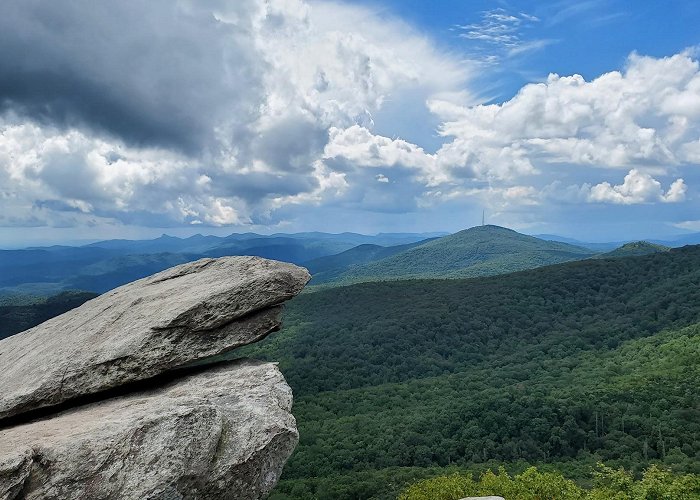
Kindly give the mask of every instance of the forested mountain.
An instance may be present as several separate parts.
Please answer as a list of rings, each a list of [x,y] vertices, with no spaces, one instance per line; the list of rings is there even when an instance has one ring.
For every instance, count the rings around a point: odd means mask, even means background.
[[[423,244],[433,239],[406,244],[384,247],[386,246],[367,244],[363,244],[345,251],[338,254],[322,257],[305,262],[303,264],[313,276],[310,285],[331,282],[336,280],[345,272],[355,266],[383,259]]]
[[[644,241],[638,241],[625,244],[618,248],[610,252],[608,252],[599,256],[601,258],[614,258],[638,256],[670,251],[670,247]]]
[[[392,498],[410,479],[433,474],[445,467],[482,467],[489,464],[551,463],[585,477],[597,459],[639,470],[654,460],[681,471],[700,472],[700,303],[700,247],[688,247],[642,257],[577,261],[503,276],[460,280],[422,280],[356,284],[303,295],[291,302],[286,313],[285,331],[261,345],[234,354],[278,360],[295,394],[295,412],[301,432],[301,443],[286,468],[284,478],[273,498]]]
[[[368,236],[351,233],[332,234],[310,233],[265,236],[252,233],[238,234],[222,237],[196,235],[188,238],[178,238],[165,235],[152,240],[110,240],[79,247],[58,246],[20,250],[0,250],[0,291],[49,296],[67,290],[81,289],[100,293],[175,265],[205,257],[219,257],[229,255],[253,255],[307,266],[314,276],[311,284],[343,284],[366,281],[413,278],[453,278],[499,274],[590,257],[594,251],[565,243],[546,241],[495,226],[482,226],[438,238],[427,238],[419,234],[383,234]]]
[[[488,225],[475,227],[422,244],[391,256],[362,265],[354,266],[337,276],[333,281],[346,284],[356,282],[417,278],[456,278],[494,275],[534,268],[546,265],[582,259],[592,256],[596,253],[589,249],[559,242],[548,241],[525,235],[503,227]]]

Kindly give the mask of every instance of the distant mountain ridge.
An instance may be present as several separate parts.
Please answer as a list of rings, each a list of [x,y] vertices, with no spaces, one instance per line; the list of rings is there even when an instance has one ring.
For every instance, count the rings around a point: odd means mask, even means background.
[[[25,294],[36,296],[49,296],[63,291],[80,289],[101,293],[126,283],[149,275],[175,265],[205,257],[251,255],[299,264],[318,258],[340,253],[362,244],[397,245],[413,243],[435,234],[385,233],[372,236],[353,233],[307,233],[262,235],[254,233],[242,233],[223,237],[198,235],[182,238],[166,235],[151,240],[108,240],[77,247],[63,246],[37,247],[15,250],[0,250],[0,295]]]
[[[357,265],[338,275],[334,281],[344,284],[367,281],[426,278],[458,278],[484,276],[506,273],[592,257],[596,252],[589,249],[565,243],[542,240],[500,226],[486,225],[475,227],[412,247],[401,252],[366,264]]]
[[[328,283],[338,279],[343,273],[356,266],[383,259],[434,240],[434,237],[429,239],[403,245],[389,246],[390,247],[368,244],[363,244],[340,253],[315,259],[304,263],[305,267],[311,272],[313,277],[310,283],[313,284]]]
[[[587,242],[579,240],[573,238],[565,237],[553,234],[536,234],[535,237],[550,241],[564,242],[602,252],[609,251],[629,243],[636,242],[632,240],[627,240],[608,242]],[[650,238],[642,241],[672,248],[677,248],[688,245],[695,245],[700,244],[700,233],[690,233],[688,234],[680,235],[666,239]]]
[[[100,293],[175,265],[205,257],[252,255],[307,266],[314,277],[307,291],[320,287],[335,286],[370,281],[433,278],[448,279],[497,275],[592,257],[601,258],[626,257],[663,251],[668,248],[652,242],[625,244],[616,249],[607,244],[585,246],[527,235],[499,226],[485,224],[437,238],[440,233],[384,233],[371,236],[354,233],[305,233],[262,235],[255,233],[232,234],[224,237],[199,234],[184,238],[165,235],[151,240],[108,240],[77,247],[61,246],[28,248],[23,250],[0,250],[0,294],[25,294],[35,296],[48,296],[68,290],[86,290]]]
[[[218,247],[237,245],[252,247],[264,241],[315,241],[326,242],[333,241],[340,242],[349,248],[360,244],[372,244],[388,246],[411,243],[433,237],[443,236],[450,233],[379,233],[375,235],[367,235],[349,232],[337,233],[310,232],[294,233],[275,233],[268,235],[249,232],[247,233],[234,233],[227,236],[218,236],[197,234],[185,238],[181,238],[164,234],[157,238],[144,240],[131,240],[121,239],[98,241],[84,246],[109,249],[128,250],[135,253],[155,253],[179,251],[197,252]]]

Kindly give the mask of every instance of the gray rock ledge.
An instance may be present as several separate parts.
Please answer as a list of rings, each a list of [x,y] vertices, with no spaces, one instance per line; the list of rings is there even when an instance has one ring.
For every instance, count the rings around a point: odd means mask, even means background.
[[[280,304],[299,293],[310,277],[305,269],[290,264],[253,257],[225,257],[217,259],[205,259],[178,266],[123,286],[94,299],[71,311],[24,332],[0,341],[0,419],[9,417],[136,381],[150,378],[175,368],[258,340],[279,327]]]
[[[105,400],[66,411],[50,418],[0,430],[0,500],[142,499],[258,499],[266,496],[274,486],[286,461],[299,439],[291,412],[292,394],[275,364],[246,360],[240,360],[191,374],[161,387]]]

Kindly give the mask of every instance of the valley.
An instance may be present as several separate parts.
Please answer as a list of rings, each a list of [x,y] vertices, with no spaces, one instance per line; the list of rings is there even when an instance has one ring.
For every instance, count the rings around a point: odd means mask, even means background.
[[[322,498],[355,498],[359,491],[372,491],[372,498],[392,498],[409,479],[438,474],[434,469],[481,468],[499,464],[553,464],[581,479],[598,460],[639,470],[649,463],[659,461],[679,471],[700,473],[700,393],[700,336],[700,247],[688,247],[642,257],[574,262],[497,277],[461,280],[367,283],[302,295],[288,305],[285,332],[241,354],[277,360],[296,394],[295,411],[301,431],[301,443],[288,464],[276,498],[303,498],[298,492],[310,492]]]
[[[319,499],[395,499],[409,484],[425,478],[503,466],[513,474],[533,465],[585,482],[597,461],[639,472],[655,462],[680,473],[700,473],[700,366],[700,245],[675,248],[637,241],[603,253],[566,243],[543,240],[493,226],[481,226],[443,237],[404,235],[389,241],[401,244],[385,246],[355,238],[305,237],[291,246],[287,237],[236,250],[254,252],[275,247],[285,259],[306,261],[313,277],[310,287],[286,306],[283,331],[257,344],[226,353],[222,359],[245,357],[277,362],[294,392],[294,411],[301,440],[271,498],[276,500]],[[112,242],[73,254],[64,248],[47,251],[80,267],[78,255],[109,252],[108,264],[97,259],[70,283],[101,292],[116,281],[134,279],[160,266],[196,258],[182,242],[165,239],[161,242]],[[70,309],[97,295],[93,292],[64,292],[55,296],[5,294],[0,310],[0,335],[8,336]],[[32,259],[41,259],[33,249],[24,256],[26,266],[34,266],[38,282],[49,282]],[[310,253],[331,253],[304,260],[300,248]],[[45,266],[62,271],[56,260],[49,259]],[[234,246],[219,247],[204,252],[227,252]]]

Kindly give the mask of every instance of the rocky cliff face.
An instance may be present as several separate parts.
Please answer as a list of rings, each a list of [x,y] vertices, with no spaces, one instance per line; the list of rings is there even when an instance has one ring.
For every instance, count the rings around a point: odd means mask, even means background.
[[[205,260],[182,265],[114,290],[37,327],[0,342],[0,499],[215,498],[257,499],[268,495],[299,438],[291,410],[291,391],[275,365],[247,360],[188,368],[182,366],[258,340],[280,327],[281,303],[297,294],[309,279],[308,272],[296,266],[252,257],[230,257]]]

